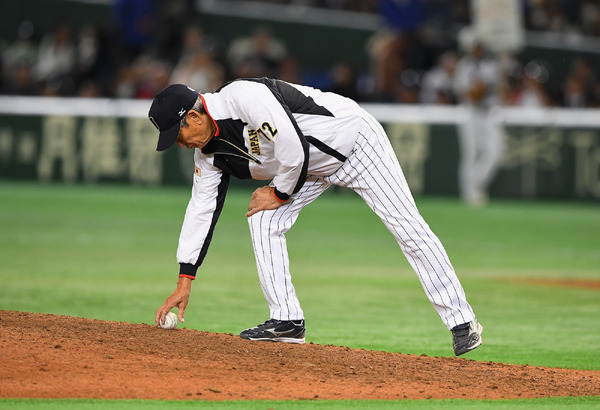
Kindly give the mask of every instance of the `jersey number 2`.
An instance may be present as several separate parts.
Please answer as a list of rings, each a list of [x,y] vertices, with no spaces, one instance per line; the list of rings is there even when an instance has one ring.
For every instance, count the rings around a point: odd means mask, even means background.
[[[277,129],[274,129],[268,122],[264,122],[261,126],[262,131],[263,129],[263,134],[268,138],[269,138],[264,131],[267,131],[270,135],[270,139],[274,138],[277,134],[278,133]]]

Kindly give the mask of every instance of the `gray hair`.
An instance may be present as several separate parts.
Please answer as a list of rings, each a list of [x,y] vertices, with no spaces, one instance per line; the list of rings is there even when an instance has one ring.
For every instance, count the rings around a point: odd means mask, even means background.
[[[199,112],[202,114],[206,114],[206,111],[203,103],[202,98],[199,94],[197,99],[192,108],[191,109]]]

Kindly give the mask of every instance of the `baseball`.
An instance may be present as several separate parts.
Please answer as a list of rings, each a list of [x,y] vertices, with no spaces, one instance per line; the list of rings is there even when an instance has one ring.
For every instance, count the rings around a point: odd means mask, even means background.
[[[177,327],[178,321],[177,316],[173,312],[169,312],[165,317],[164,323],[160,324],[160,326],[164,329],[174,329]]]

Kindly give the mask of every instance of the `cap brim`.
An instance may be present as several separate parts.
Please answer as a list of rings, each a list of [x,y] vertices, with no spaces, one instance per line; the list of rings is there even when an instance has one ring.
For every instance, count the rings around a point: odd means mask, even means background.
[[[180,128],[180,123],[178,122],[172,127],[164,131],[160,132],[156,151],[163,151],[171,147],[176,141],[179,134]]]

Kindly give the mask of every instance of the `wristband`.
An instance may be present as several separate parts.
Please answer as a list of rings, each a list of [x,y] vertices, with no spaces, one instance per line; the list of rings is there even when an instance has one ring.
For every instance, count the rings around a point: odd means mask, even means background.
[[[285,202],[289,199],[290,195],[283,193],[277,190],[277,188],[274,188],[273,193],[276,199],[281,202]]]
[[[179,276],[180,278],[184,277],[185,278],[189,278],[193,280],[195,279],[198,267],[194,265],[185,263],[180,263]]]

